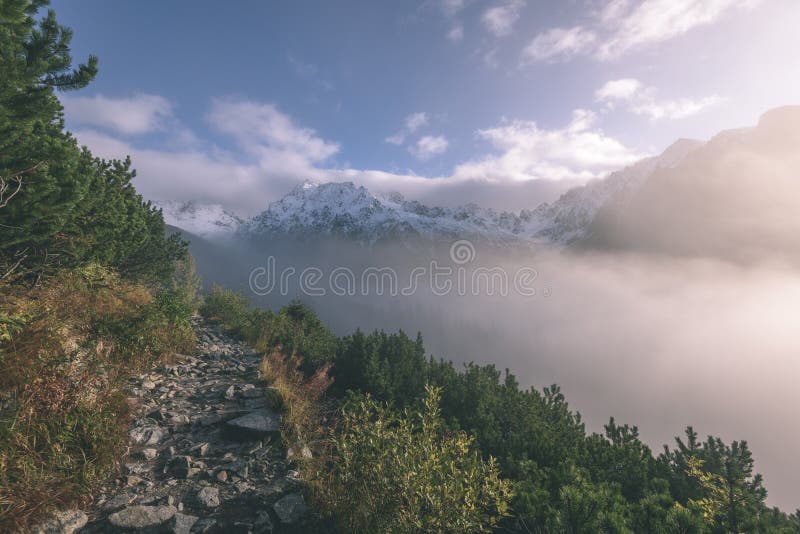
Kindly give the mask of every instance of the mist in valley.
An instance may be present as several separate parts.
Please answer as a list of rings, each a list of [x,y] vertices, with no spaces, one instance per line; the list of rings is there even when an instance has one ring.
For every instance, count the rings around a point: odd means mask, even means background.
[[[800,429],[793,423],[800,396],[794,378],[800,373],[800,317],[794,304],[800,300],[800,272],[784,263],[738,263],[720,259],[617,252],[537,250],[513,255],[475,243],[473,259],[463,265],[453,262],[446,250],[419,251],[392,244],[369,249],[331,240],[313,245],[264,244],[260,253],[228,250],[217,263],[199,253],[198,264],[208,289],[213,281],[242,290],[258,306],[275,310],[294,298],[309,304],[339,336],[362,330],[421,332],[430,355],[457,363],[475,362],[509,369],[525,387],[559,384],[573,408],[582,414],[590,431],[600,431],[611,415],[619,422],[638,425],[641,435],[657,454],[690,424],[703,436],[711,434],[730,440],[748,439],[770,492],[769,502],[790,510],[798,506],[796,488],[800,486],[800,468],[794,468],[792,444],[800,438]],[[403,294],[416,267],[430,272],[432,259],[441,268],[452,267],[450,292],[430,288],[430,279],[422,277],[413,294]],[[362,276],[366,269],[390,267],[397,274],[396,294],[377,295],[378,281],[374,276],[362,287]],[[344,266],[355,274],[355,295],[336,295],[329,274]],[[277,284],[265,295],[266,266],[271,255],[277,276],[293,266],[295,274],[284,292]],[[478,277],[477,292],[472,286],[473,273],[487,267],[507,273],[507,294],[502,295],[499,277],[491,288],[487,277]],[[324,275],[311,286],[326,290],[325,296],[311,296],[298,277],[308,266],[317,268]],[[513,279],[521,268],[536,275],[528,284],[536,293],[521,295]],[[458,269],[466,274],[466,294],[459,295]],[[255,269],[255,293],[249,280]]]
[[[232,240],[216,243],[189,236],[207,290],[214,283],[242,290],[258,306],[275,310],[295,298],[309,304],[339,336],[362,330],[421,332],[430,355],[459,363],[473,362],[510,370],[524,386],[560,385],[571,405],[584,416],[590,431],[602,431],[610,416],[623,423],[635,424],[657,454],[690,424],[702,437],[711,434],[727,440],[748,440],[769,491],[769,502],[791,511],[799,506],[800,474],[791,444],[800,440],[795,414],[800,398],[795,378],[800,375],[800,312],[800,256],[796,241],[800,197],[797,193],[799,107],[770,111],[754,129],[722,133],[675,167],[660,169],[632,194],[619,196],[604,206],[584,239],[567,247],[494,245],[480,240],[442,243],[398,239],[367,246],[326,236],[312,240]],[[345,267],[352,275],[353,291],[335,290],[332,274]],[[434,284],[430,274],[437,269],[451,270]]]

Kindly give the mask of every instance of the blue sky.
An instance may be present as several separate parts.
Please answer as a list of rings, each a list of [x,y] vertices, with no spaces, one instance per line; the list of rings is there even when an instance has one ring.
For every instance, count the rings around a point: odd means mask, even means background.
[[[706,138],[723,129],[754,124],[763,110],[797,102],[800,91],[800,4],[795,0],[449,0],[343,2],[277,1],[211,2],[207,1],[155,3],[57,0],[52,3],[62,23],[74,28],[73,52],[78,61],[90,53],[100,56],[100,74],[89,88],[63,96],[68,126],[84,144],[106,158],[131,154],[139,171],[137,186],[147,198],[214,201],[245,214],[254,213],[303,180],[351,180],[375,190],[396,190],[432,203],[452,204],[470,201],[508,209],[532,208],[569,187],[661,151],[678,137]]]

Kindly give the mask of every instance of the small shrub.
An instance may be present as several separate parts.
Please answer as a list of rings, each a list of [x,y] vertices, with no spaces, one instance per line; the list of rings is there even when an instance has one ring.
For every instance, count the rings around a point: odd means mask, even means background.
[[[321,400],[332,381],[328,374],[329,366],[320,367],[312,376],[308,377],[301,371],[302,361],[296,356],[286,357],[278,346],[262,359],[260,367],[261,376],[278,394],[284,410],[282,435],[288,447],[312,443],[321,438],[325,434],[322,426],[323,410]]]
[[[352,394],[342,408],[338,426],[331,438],[331,452],[328,469],[320,471],[312,481],[314,493],[322,510],[335,520],[343,532],[489,532],[508,512],[508,503],[512,495],[509,483],[500,478],[498,466],[492,458],[483,462],[473,445],[473,438],[462,432],[451,432],[445,429],[439,410],[440,391],[435,388],[427,388],[423,409],[414,413],[393,411],[388,405],[375,402],[371,397]]]

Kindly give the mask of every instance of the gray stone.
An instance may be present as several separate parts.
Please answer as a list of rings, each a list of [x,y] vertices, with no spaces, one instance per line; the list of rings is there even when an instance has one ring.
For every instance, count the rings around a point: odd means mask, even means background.
[[[167,435],[167,431],[159,426],[153,425],[144,425],[135,427],[129,432],[130,437],[133,442],[140,445],[155,445],[161,442]]]
[[[301,519],[308,513],[309,509],[301,495],[293,493],[280,499],[273,505],[273,509],[281,522],[285,524],[292,524],[297,522]]]
[[[174,517],[177,512],[176,507],[167,505],[168,506],[132,506],[110,515],[108,521],[112,526],[123,529],[143,529],[150,528],[162,525]]]
[[[167,465],[167,471],[174,476],[181,478],[190,478],[200,472],[199,470],[193,466],[191,457],[187,456],[176,456],[171,459]]]
[[[218,488],[207,486],[200,489],[197,493],[197,500],[203,505],[208,508],[215,508],[220,505],[220,501],[219,492]]]
[[[66,510],[55,513],[53,517],[37,526],[31,530],[32,534],[72,534],[85,526],[88,521],[87,515],[82,510]]]
[[[103,504],[103,510],[108,512],[112,512],[117,511],[129,505],[136,499],[137,495],[133,493],[122,493],[112,498]]]
[[[281,426],[281,416],[272,411],[267,409],[259,409],[248,414],[226,422],[226,432],[229,436],[234,438],[255,439],[272,435],[279,434]]]
[[[174,534],[189,534],[192,528],[198,520],[198,517],[193,516],[180,513],[176,513],[172,519],[170,526],[170,531]]]
[[[137,456],[145,460],[152,460],[156,458],[158,453],[157,449],[153,448],[144,448],[137,453]]]
[[[246,399],[250,399],[259,398],[263,396],[263,392],[261,390],[254,388],[249,389],[242,389],[241,396]]]

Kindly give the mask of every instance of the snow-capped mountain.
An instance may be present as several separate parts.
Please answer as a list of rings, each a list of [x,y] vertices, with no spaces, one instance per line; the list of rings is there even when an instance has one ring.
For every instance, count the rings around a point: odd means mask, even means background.
[[[391,239],[420,238],[430,241],[453,238],[470,238],[504,242],[518,239],[510,229],[501,224],[502,215],[471,205],[454,208],[428,207],[416,201],[405,200],[401,194],[376,195],[350,182],[317,184],[307,183],[300,185],[282,199],[271,204],[266,211],[255,217],[241,228],[248,237],[279,238],[288,237],[301,239],[335,235],[369,245]]]
[[[165,222],[202,237],[235,237],[246,240],[310,240],[332,236],[347,238],[365,246],[392,240],[420,239],[429,242],[468,239],[499,245],[538,244],[567,244],[585,237],[599,210],[612,199],[615,205],[623,205],[656,170],[673,167],[702,145],[702,142],[682,139],[657,156],[646,158],[605,178],[571,189],[551,204],[544,203],[535,208],[518,213],[497,211],[469,204],[454,208],[432,207],[405,198],[399,193],[375,194],[350,182],[316,184],[308,182],[298,186],[281,199],[270,204],[265,211],[246,221],[218,205],[193,202],[164,201],[155,203],[163,210]]]
[[[673,166],[702,144],[697,141],[679,140],[659,156],[647,158],[608,177],[570,190],[550,205],[545,203],[532,210],[524,210],[520,213],[500,212],[470,204],[454,208],[430,207],[404,197],[398,193],[379,195],[348,182],[317,184],[308,182],[299,186],[240,227],[239,236],[250,239],[309,239],[334,235],[368,245],[392,239],[419,238],[428,241],[467,238],[496,244],[543,243],[565,244],[582,238],[602,205],[612,197],[619,198],[632,193],[656,169]]]
[[[244,221],[235,214],[224,209],[220,204],[205,204],[192,201],[157,201],[152,204],[162,209],[164,220],[167,224],[174,226],[193,234],[203,237],[225,237],[233,234]]]

